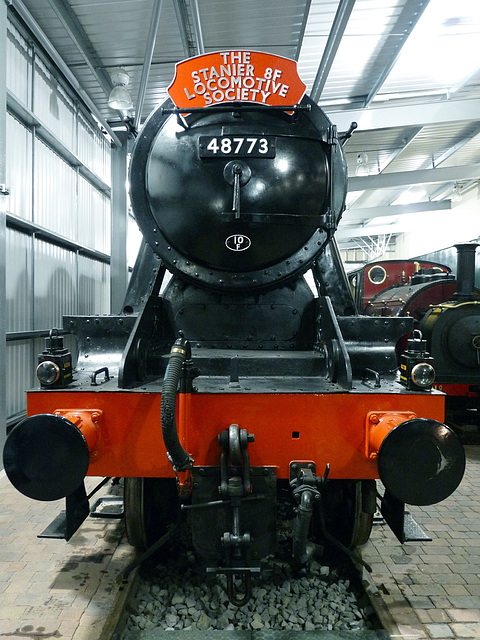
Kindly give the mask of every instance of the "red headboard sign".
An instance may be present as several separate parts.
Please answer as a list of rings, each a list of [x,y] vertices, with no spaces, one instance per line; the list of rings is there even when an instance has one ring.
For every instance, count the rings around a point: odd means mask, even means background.
[[[275,55],[250,51],[222,51],[194,57],[177,63],[175,77],[168,89],[169,95],[178,108],[196,108],[233,101],[256,103],[265,105],[290,106],[297,104],[305,93],[306,86],[299,77],[295,61]]]

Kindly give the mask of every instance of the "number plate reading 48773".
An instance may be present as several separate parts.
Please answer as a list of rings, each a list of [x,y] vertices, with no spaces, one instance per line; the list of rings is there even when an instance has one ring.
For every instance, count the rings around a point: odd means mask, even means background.
[[[275,136],[200,136],[199,141],[199,153],[200,157],[236,157],[275,158]]]

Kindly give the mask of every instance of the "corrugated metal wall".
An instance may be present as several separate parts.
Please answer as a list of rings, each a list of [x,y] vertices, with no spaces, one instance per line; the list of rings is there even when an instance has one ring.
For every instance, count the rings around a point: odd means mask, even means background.
[[[61,328],[63,314],[109,314],[110,288],[110,145],[88,113],[82,112],[74,96],[50,66],[40,51],[33,49],[20,24],[9,22],[7,42],[7,182],[10,192],[7,208],[7,272],[6,276],[7,372],[7,424],[25,410],[25,390],[36,384],[34,373],[38,354],[44,348],[44,337],[52,327]],[[65,342],[74,349],[73,338],[66,335]]]
[[[76,236],[78,242],[97,251],[106,253],[110,253],[110,199],[104,194],[97,189],[81,176],[79,176],[76,184],[80,214],[77,219]]]
[[[32,182],[33,176],[32,172],[33,160],[32,149],[33,149],[31,132],[20,122],[11,115],[7,113],[7,127],[6,131],[7,137],[8,159],[8,174],[11,176],[22,176],[22,189],[11,190],[8,200],[8,209],[11,214],[27,220],[32,220]]]

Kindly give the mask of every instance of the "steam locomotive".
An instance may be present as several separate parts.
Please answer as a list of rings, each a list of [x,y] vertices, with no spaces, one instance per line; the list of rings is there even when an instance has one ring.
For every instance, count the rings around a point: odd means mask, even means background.
[[[66,498],[65,521],[59,529],[68,540],[89,513],[84,476],[124,478],[124,513],[128,541],[143,550],[167,536],[181,513],[188,519],[194,547],[209,571],[226,576],[227,595],[239,606],[251,596],[251,575],[259,571],[261,559],[274,552],[277,542],[277,505],[286,498],[296,508],[292,528],[292,562],[302,568],[319,544],[332,544],[349,553],[369,538],[377,500],[376,478],[384,484],[381,511],[401,542],[424,535],[412,528],[404,504],[427,505],[446,499],[462,481],[466,457],[457,436],[443,423],[445,396],[432,388],[434,371],[423,339],[414,335],[402,357],[402,376],[398,379],[397,342],[412,329],[413,318],[359,316],[333,237],[345,206],[347,174],[343,151],[336,130],[320,107],[307,97],[292,61],[259,52],[231,51],[197,57],[180,64],[168,100],[147,119],[136,140],[130,163],[131,203],[144,239],[120,315],[64,317],[64,330],[77,336],[79,355],[74,371],[60,331],[52,330],[36,369],[41,387],[28,392],[28,417],[9,433],[4,451],[4,467],[11,482],[24,494],[39,501]],[[313,275],[314,289],[307,284],[306,271]]]
[[[363,271],[367,273],[364,287],[358,273],[348,277],[356,281],[356,299],[363,296],[364,314],[381,317],[392,316],[411,316],[426,340],[427,348],[434,360],[436,373],[435,386],[447,394],[446,401],[447,421],[468,438],[476,435],[465,431],[465,426],[480,426],[478,414],[480,406],[480,292],[475,286],[477,242],[471,242],[454,245],[457,252],[456,275],[445,265],[414,260],[401,262],[385,261],[364,267]],[[381,290],[371,295],[375,286]]]
[[[367,305],[387,289],[408,285],[424,284],[434,281],[440,281],[449,282],[454,280],[450,267],[440,263],[417,259],[409,260],[381,260],[368,263],[359,268],[348,273],[348,278],[351,285],[357,307],[361,313],[366,313]],[[374,315],[394,315],[390,312],[385,311]]]

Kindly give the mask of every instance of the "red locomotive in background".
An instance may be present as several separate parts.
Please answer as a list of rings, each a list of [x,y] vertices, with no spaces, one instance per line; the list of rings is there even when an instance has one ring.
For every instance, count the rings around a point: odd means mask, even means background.
[[[412,259],[410,260],[382,260],[369,263],[356,270],[349,272],[348,277],[351,284],[357,307],[362,313],[366,311],[368,304],[382,292],[393,287],[397,287],[428,282],[433,280],[451,282],[454,278],[450,268],[442,264],[420,260]]]

